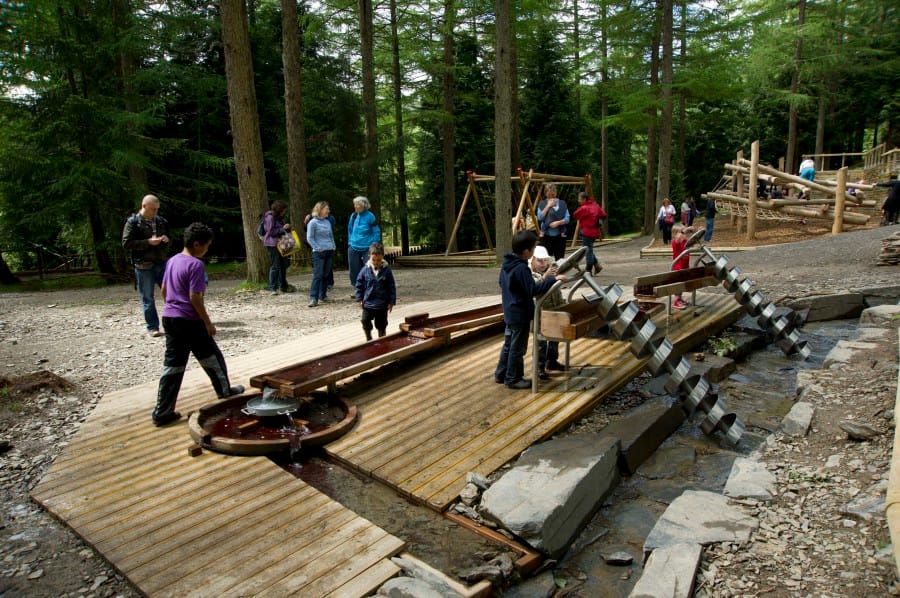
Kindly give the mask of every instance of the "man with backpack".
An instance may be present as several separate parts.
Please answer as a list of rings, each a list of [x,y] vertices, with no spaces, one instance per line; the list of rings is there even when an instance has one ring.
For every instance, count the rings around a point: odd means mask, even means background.
[[[593,246],[595,241],[602,236],[602,223],[607,214],[599,204],[585,192],[580,192],[578,198],[579,206],[573,214],[578,223],[583,247],[587,247],[586,260],[586,267],[594,275],[598,274],[602,269],[593,252]]]
[[[134,269],[136,286],[141,298],[143,312],[148,333],[152,337],[160,337],[165,335],[160,330],[160,322],[155,303],[154,291],[156,286],[161,286],[170,242],[168,221],[157,214],[161,203],[155,195],[145,195],[142,200],[141,209],[126,220],[123,231],[122,242],[123,248],[130,252],[130,259]]]

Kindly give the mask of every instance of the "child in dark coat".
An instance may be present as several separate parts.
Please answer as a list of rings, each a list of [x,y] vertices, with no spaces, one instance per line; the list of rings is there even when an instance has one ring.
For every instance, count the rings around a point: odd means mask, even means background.
[[[355,300],[359,303],[362,310],[361,317],[362,325],[367,341],[372,340],[373,321],[380,337],[385,336],[388,322],[387,315],[396,303],[396,290],[395,279],[389,266],[384,260],[384,245],[376,241],[369,246],[369,260],[360,271],[357,277],[355,287]]]
[[[534,312],[534,297],[547,292],[557,280],[566,281],[567,277],[555,274],[555,269],[549,270],[542,283],[537,283],[532,277],[528,262],[532,256],[538,239],[533,231],[524,230],[515,234],[512,239],[512,251],[504,256],[499,278],[505,326],[504,341],[494,375],[495,382],[504,384],[510,389],[526,389],[531,387],[531,380],[523,378],[524,372],[524,356],[527,346],[530,327]]]

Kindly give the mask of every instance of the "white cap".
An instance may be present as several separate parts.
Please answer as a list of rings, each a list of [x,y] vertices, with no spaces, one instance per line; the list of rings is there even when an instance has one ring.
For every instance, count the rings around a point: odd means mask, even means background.
[[[537,245],[533,253],[533,258],[538,259],[549,259],[550,257],[547,251],[546,247],[541,245]]]

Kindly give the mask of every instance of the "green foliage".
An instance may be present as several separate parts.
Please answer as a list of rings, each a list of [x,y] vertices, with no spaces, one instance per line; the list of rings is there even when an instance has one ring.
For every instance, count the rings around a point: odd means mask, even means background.
[[[466,172],[471,171],[483,174],[493,174],[493,161],[494,155],[492,126],[493,112],[491,81],[485,65],[485,58],[473,37],[462,35],[456,41],[455,149],[454,150],[458,212],[468,183]],[[443,226],[439,226],[443,216],[443,162],[440,125],[446,115],[441,110],[441,79],[435,79],[423,93],[424,110],[417,122],[419,128],[415,144],[418,159],[415,171],[420,182],[417,193],[410,197],[410,230],[416,244],[445,245]],[[487,247],[474,203],[471,198],[457,235],[457,244],[460,251]],[[488,212],[489,227],[493,220],[493,202],[490,196],[481,198],[482,207]]]
[[[711,352],[721,357],[729,354],[734,351],[737,347],[734,337],[727,333],[723,333],[716,337],[713,337],[707,340],[707,345]]]
[[[573,78],[556,41],[559,35],[549,24],[540,24],[534,43],[523,52],[520,71],[522,90],[520,94],[521,155],[523,168],[532,168],[538,172],[575,176],[579,176],[588,171],[585,129],[575,98]]]
[[[185,0],[157,3],[142,0],[35,0],[4,4],[0,45],[0,248],[16,268],[34,267],[37,243],[66,255],[89,255],[104,273],[128,271],[120,240],[122,224],[148,190],[162,198],[162,211],[176,231],[198,219],[216,230],[213,254],[227,260],[244,256],[244,238],[233,155],[222,43],[216,3]],[[826,109],[824,152],[860,152],[874,142],[900,145],[900,43],[895,28],[900,7],[886,0],[807,2],[805,23],[798,23],[797,3],[784,0],[725,1],[718,3],[684,3],[675,10],[675,131],[684,133],[684,155],[673,159],[672,194],[698,197],[718,183],[724,162],[759,138],[763,160],[774,162],[786,153],[788,108],[797,109],[799,152],[814,151],[820,100]],[[660,89],[648,82],[650,46],[656,27],[656,11],[649,4],[578,3],[578,30],[572,3],[527,0],[516,5],[522,167],[562,174],[593,173],[595,197],[600,195],[600,131],[605,124],[609,135],[610,227],[615,234],[641,226],[649,108],[659,107]],[[441,99],[443,3],[401,3],[398,25],[406,141],[393,140],[393,99],[390,93],[391,41],[384,4],[376,8],[376,55],[383,223],[396,226],[394,162],[401,151],[408,160],[411,243],[443,243],[441,124],[444,118]],[[339,247],[343,245],[350,198],[366,187],[356,3],[346,0],[300,4],[309,203],[324,199],[334,204]],[[493,174],[493,4],[486,0],[455,3],[455,164],[458,208],[466,187],[465,170]],[[251,2],[250,31],[268,190],[273,198],[288,195],[279,1]],[[469,206],[459,234],[460,250],[485,246],[477,213]],[[600,89],[609,99],[609,115],[601,121]],[[483,200],[493,227],[492,189]],[[799,87],[790,90],[795,68]],[[793,56],[800,42],[800,62]]]

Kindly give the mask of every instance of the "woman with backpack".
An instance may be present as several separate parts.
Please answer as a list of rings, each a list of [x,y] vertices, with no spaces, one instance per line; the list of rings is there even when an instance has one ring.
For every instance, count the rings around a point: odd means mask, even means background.
[[[602,219],[607,216],[606,211],[585,192],[580,192],[578,198],[579,206],[573,214],[578,223],[581,236],[582,247],[587,247],[586,266],[594,275],[598,274],[602,269],[593,252],[594,241],[602,237]]]
[[[287,283],[286,274],[291,259],[287,256],[282,256],[277,247],[278,241],[281,236],[290,232],[291,225],[285,222],[284,216],[287,209],[286,203],[281,200],[276,200],[270,205],[271,209],[265,213],[257,231],[267,251],[270,262],[270,267],[268,277],[268,289],[272,295],[276,295],[280,292],[291,292],[295,289]]]

